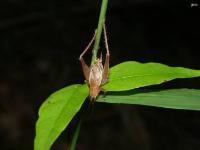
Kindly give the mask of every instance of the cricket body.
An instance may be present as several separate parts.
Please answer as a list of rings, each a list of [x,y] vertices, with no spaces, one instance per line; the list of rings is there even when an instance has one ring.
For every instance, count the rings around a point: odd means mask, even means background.
[[[93,103],[101,90],[102,90],[101,85],[105,84],[108,80],[109,70],[109,59],[110,57],[108,45],[106,31],[105,24],[103,28],[104,32],[104,35],[106,51],[106,56],[105,61],[103,66],[102,61],[102,55],[94,61],[94,62],[89,68],[88,66],[85,62],[83,58],[83,56],[88,50],[91,46],[94,40],[96,35],[94,35],[92,39],[86,48],[82,53],[79,58],[83,71],[83,72],[85,79],[86,82],[89,88],[89,91],[90,99]]]

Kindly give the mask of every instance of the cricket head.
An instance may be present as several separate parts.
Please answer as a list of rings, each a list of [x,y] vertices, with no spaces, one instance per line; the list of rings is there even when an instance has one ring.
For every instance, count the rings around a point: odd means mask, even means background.
[[[100,87],[98,86],[93,86],[91,87],[90,85],[89,95],[90,93],[90,99],[91,101],[95,101],[97,96],[98,96],[100,91]]]

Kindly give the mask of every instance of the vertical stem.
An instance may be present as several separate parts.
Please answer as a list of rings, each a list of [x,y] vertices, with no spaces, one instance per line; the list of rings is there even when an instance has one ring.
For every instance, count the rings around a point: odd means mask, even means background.
[[[93,51],[92,59],[91,64],[93,64],[97,57],[97,53],[99,48],[100,39],[101,39],[102,30],[105,20],[106,12],[107,8],[108,0],[102,0],[101,8],[100,13],[98,24],[98,28],[97,26],[95,41]],[[77,141],[78,139],[79,134],[81,125],[83,120],[84,116],[81,116],[81,117],[78,124],[76,129],[75,130],[74,134],[72,138],[71,147],[70,145],[70,150],[75,150]]]
[[[102,0],[102,3],[100,13],[98,24],[98,26],[96,31],[96,33],[97,31],[94,45],[92,59],[91,63],[93,64],[97,57],[97,53],[99,48],[99,45],[101,37],[103,25],[105,21],[106,12],[107,8],[108,0]]]
[[[75,150],[76,148],[76,146],[78,138],[80,132],[80,128],[82,123],[82,118],[80,118],[80,119],[77,126],[73,135],[72,140],[70,147],[70,150]],[[83,117],[83,116],[82,115],[82,117]]]

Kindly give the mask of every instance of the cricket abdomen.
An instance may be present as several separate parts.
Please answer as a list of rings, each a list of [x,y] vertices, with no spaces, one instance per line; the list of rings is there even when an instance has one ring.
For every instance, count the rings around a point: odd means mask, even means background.
[[[89,94],[90,92],[90,96],[93,100],[94,98],[95,100],[98,95],[100,91],[100,87],[98,86],[92,86],[91,88],[90,86]]]

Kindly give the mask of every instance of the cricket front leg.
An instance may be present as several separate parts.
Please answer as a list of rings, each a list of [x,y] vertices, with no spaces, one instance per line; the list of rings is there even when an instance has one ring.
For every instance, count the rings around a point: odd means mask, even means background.
[[[109,71],[109,64],[110,56],[108,44],[107,40],[108,42],[107,36],[105,24],[104,23],[104,28],[103,26],[104,32],[105,45],[106,49],[106,56],[104,66],[102,80],[102,84],[104,84],[108,81]]]

